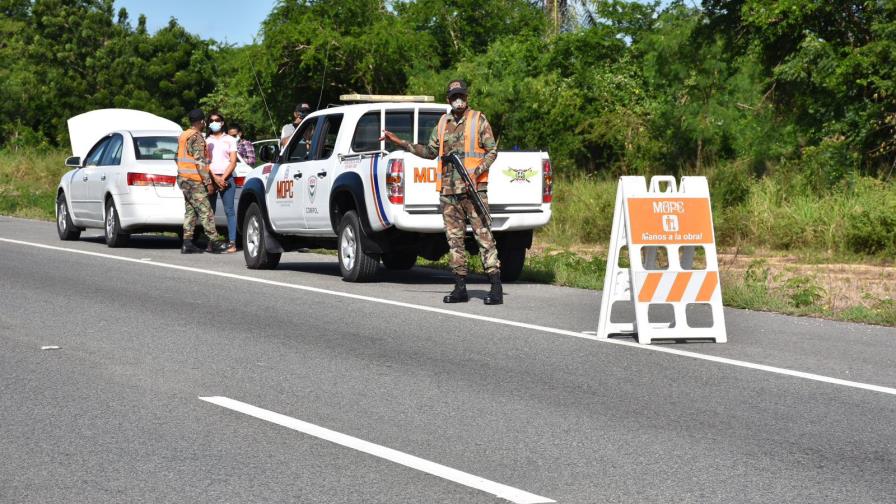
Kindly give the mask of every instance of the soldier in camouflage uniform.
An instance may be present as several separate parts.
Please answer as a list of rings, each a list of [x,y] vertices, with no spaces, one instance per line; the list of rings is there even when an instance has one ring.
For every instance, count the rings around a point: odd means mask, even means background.
[[[218,234],[214,222],[214,213],[208,199],[209,193],[215,190],[215,185],[223,188],[223,180],[211,173],[208,167],[208,163],[205,140],[202,134],[205,125],[204,114],[201,110],[192,110],[188,117],[191,127],[182,133],[178,143],[177,163],[178,167],[177,182],[185,197],[185,211],[183,227],[183,241],[181,253],[200,253],[204,250],[193,243],[194,229],[198,218],[210,240],[207,251],[217,253],[224,251],[228,247]]]
[[[464,241],[467,219],[479,246],[482,262],[491,282],[491,290],[484,300],[487,305],[503,304],[503,292],[500,277],[500,267],[495,240],[489,228],[477,213],[462,178],[448,163],[441,163],[440,208],[445,225],[446,234],[450,249],[450,264],[455,276],[455,289],[442,300],[446,303],[465,302],[469,299],[464,281],[468,273]],[[478,118],[477,145],[471,146],[479,153],[475,159],[481,159],[469,175],[477,184],[477,192],[487,207],[487,176],[489,168],[497,157],[496,142],[490,125],[484,115],[468,108],[466,82],[455,79],[448,84],[447,101],[452,106],[451,113],[445,115],[432,133],[426,145],[412,144],[401,139],[391,132],[385,130],[381,140],[385,139],[422,158],[435,159],[441,154],[457,153],[463,157],[472,116]],[[469,172],[474,162],[472,158],[464,161]]]

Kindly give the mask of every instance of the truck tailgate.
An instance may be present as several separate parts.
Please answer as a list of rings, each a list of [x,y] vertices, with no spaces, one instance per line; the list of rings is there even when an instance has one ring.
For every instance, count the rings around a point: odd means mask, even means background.
[[[522,210],[526,206],[539,206],[542,202],[542,160],[547,156],[538,152],[501,152],[490,168],[488,188],[489,205],[495,213],[508,209]],[[425,160],[411,154],[405,154],[405,207],[415,208],[438,207],[438,195],[436,191],[436,160]]]

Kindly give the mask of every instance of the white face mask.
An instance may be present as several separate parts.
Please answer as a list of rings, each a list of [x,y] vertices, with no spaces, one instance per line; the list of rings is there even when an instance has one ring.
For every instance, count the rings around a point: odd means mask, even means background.
[[[458,111],[465,107],[467,103],[465,99],[459,97],[451,101],[451,105],[453,109],[453,110]]]
[[[209,124],[209,128],[212,132],[216,133],[220,131],[223,125],[222,123],[218,122],[213,122]]]

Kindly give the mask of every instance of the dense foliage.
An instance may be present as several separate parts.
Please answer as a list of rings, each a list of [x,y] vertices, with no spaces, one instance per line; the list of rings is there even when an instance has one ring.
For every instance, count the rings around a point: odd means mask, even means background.
[[[787,173],[804,189],[827,190],[854,187],[859,174],[889,179],[896,161],[896,66],[896,3],[884,1],[768,0],[704,0],[699,9],[691,2],[642,3],[620,0],[544,2],[529,0],[304,0],[279,2],[262,25],[256,44],[240,47],[224,46],[188,33],[174,20],[155,34],[148,33],[142,15],[134,25],[124,10],[114,12],[112,0],[0,0],[0,141],[9,146],[40,143],[66,145],[65,118],[101,106],[145,109],[183,123],[184,112],[197,105],[219,108],[259,138],[274,135],[299,100],[326,107],[344,93],[427,93],[441,98],[449,78],[466,78],[471,86],[473,106],[488,113],[502,148],[547,148],[561,173],[606,174],[694,171],[712,175],[723,204],[743,204],[751,179],[772,172]]]

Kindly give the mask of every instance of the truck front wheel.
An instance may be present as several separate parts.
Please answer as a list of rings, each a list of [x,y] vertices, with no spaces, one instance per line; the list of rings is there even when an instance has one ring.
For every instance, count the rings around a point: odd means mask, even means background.
[[[516,281],[520,276],[522,272],[526,255],[526,247],[501,247],[499,243],[498,248],[498,255],[501,265],[501,281],[510,282]]]
[[[249,207],[246,213],[244,221],[244,228],[242,233],[244,257],[246,264],[249,269],[275,269],[279,263],[281,258],[281,254],[268,252],[265,245],[267,231],[265,225],[262,212],[257,203],[253,202]]]
[[[364,250],[362,240],[362,233],[360,220],[356,212],[352,210],[347,212],[342,218],[338,227],[338,253],[340,270],[344,280],[351,282],[366,282],[372,280],[375,276],[379,261],[377,257],[367,254]]]

